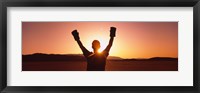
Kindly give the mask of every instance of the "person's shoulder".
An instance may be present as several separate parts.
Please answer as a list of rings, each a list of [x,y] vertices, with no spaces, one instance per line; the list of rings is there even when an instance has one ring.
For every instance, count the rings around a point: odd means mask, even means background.
[[[101,52],[106,53],[107,53],[109,52],[105,49]]]
[[[88,56],[90,56],[94,54],[93,52],[88,52]]]
[[[103,50],[102,53],[103,54],[107,56],[109,55],[109,52],[105,50]]]
[[[89,51],[83,54],[85,55],[83,56],[87,57],[92,54],[94,53]]]

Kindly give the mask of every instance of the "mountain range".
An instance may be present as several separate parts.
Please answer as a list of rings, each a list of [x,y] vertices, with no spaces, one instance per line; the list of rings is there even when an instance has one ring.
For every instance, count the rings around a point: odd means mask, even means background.
[[[81,54],[53,54],[37,53],[33,53],[35,54],[22,55],[22,60],[23,62],[32,61],[86,61],[85,57]],[[169,61],[178,60],[178,58],[164,57],[154,57],[146,59],[145,58],[143,59],[139,58],[141,59],[134,58],[126,59],[120,57],[114,56],[108,56],[107,60],[116,61]]]

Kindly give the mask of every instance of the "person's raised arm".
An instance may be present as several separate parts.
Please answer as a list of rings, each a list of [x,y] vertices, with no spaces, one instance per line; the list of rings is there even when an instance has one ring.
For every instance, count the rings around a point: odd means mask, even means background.
[[[77,30],[73,30],[72,33],[72,34],[74,38],[77,42],[82,51],[85,56],[90,52],[85,48],[80,40],[79,33],[78,34]]]
[[[111,27],[110,32],[110,37],[109,44],[108,45],[104,51],[105,51],[109,52],[111,47],[112,47],[113,41],[115,36],[116,30],[116,28],[115,27]]]

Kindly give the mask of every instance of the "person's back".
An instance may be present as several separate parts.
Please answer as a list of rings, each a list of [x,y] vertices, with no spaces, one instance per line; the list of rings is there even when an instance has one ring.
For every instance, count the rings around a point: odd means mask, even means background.
[[[105,70],[107,55],[108,57],[108,53],[107,53],[103,51],[104,52],[98,53],[92,53],[92,51],[90,55],[86,57],[87,61],[87,71],[104,71]]]
[[[83,53],[83,54],[87,60],[87,71],[104,71],[105,69],[106,64],[106,60],[109,54],[110,49],[112,45],[115,35],[116,28],[115,27],[111,27],[110,34],[110,40],[108,46],[100,53],[98,53],[98,51],[100,47],[100,42],[98,40],[94,40],[92,43],[92,47],[94,51],[95,52],[89,52],[82,44],[79,37],[79,32],[78,34],[77,30],[74,30],[72,33],[72,34],[74,37],[74,38],[77,42]]]

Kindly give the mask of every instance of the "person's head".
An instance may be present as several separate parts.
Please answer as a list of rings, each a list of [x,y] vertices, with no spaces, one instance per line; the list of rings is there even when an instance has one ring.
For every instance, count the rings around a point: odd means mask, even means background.
[[[94,40],[92,43],[92,46],[93,50],[98,50],[100,47],[100,42],[98,40]]]

